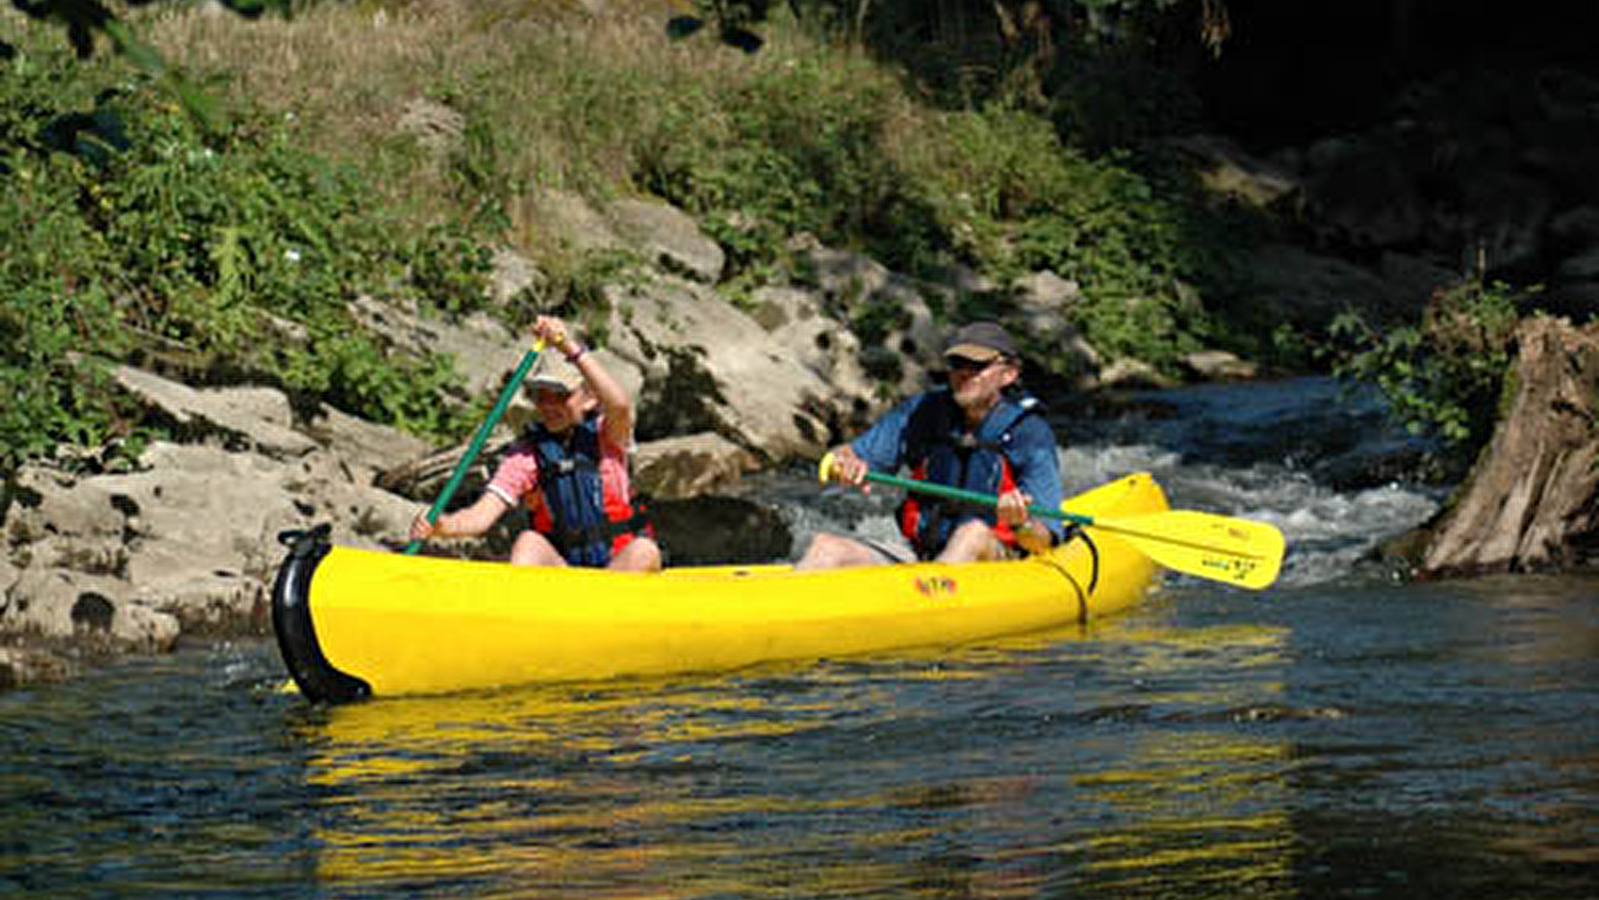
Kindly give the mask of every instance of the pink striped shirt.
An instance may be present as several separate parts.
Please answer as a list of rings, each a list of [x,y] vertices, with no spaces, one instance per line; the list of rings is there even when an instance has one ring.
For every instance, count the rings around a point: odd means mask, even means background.
[[[535,527],[548,532],[551,525],[538,482],[538,465],[531,442],[524,439],[515,442],[499,464],[487,488],[511,506],[523,505],[535,514]],[[626,515],[631,493],[626,450],[606,437],[603,417],[598,421],[600,457],[598,468],[602,484],[606,516],[613,519]]]

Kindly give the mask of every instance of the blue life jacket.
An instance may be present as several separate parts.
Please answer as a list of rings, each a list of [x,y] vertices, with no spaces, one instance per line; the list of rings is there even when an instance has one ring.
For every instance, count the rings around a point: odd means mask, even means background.
[[[608,513],[603,480],[598,466],[601,458],[599,416],[591,415],[563,435],[554,434],[536,422],[526,434],[537,463],[539,484],[550,520],[535,523],[571,566],[604,567],[612,558],[615,539],[622,534],[651,534],[650,524],[641,510],[636,511],[630,497],[612,498],[613,515]]]
[[[1003,397],[974,433],[968,431],[962,411],[947,388],[931,392],[912,414],[903,433],[904,457],[915,477],[935,483],[990,495],[1003,494],[1017,487],[1010,454],[1020,441],[1032,440],[1042,432],[1032,428],[1018,432],[1017,425],[1027,417],[1042,412],[1043,404],[1029,395],[1015,400]],[[993,507],[980,508],[954,500],[912,494],[899,506],[900,529],[923,560],[938,556],[959,524],[977,518],[988,524],[1000,540],[1012,546],[1016,539],[1009,526],[999,522]]]

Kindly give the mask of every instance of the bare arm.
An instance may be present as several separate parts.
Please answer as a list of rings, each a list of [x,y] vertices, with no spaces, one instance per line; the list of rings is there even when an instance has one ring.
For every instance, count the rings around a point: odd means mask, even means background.
[[[567,357],[583,376],[588,389],[600,405],[604,421],[605,437],[616,445],[625,448],[631,446],[636,415],[634,401],[595,356],[571,337],[564,322],[554,317],[540,316],[533,326],[534,334]]]
[[[583,350],[575,362],[576,368],[583,374],[590,389],[600,404],[603,414],[605,437],[618,447],[631,447],[636,413],[632,399],[594,355]]]
[[[490,491],[486,491],[472,505],[456,511],[440,515],[436,523],[428,523],[426,510],[419,513],[411,525],[410,536],[413,540],[427,540],[437,537],[470,537],[481,535],[494,525],[509,506],[500,496]]]

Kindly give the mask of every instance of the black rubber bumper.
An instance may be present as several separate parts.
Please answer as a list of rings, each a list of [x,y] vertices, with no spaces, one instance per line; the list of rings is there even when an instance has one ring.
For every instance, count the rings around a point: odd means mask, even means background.
[[[305,697],[317,703],[341,703],[363,699],[371,695],[371,688],[365,681],[334,668],[325,657],[317,639],[310,604],[310,593],[315,570],[332,548],[329,525],[323,524],[306,531],[283,532],[278,539],[289,547],[289,553],[279,570],[274,585],[272,603],[272,621],[280,652],[291,677]]]

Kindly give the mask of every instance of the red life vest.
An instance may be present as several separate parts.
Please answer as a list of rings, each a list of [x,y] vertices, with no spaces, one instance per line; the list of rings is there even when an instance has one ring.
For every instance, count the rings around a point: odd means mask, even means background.
[[[974,433],[967,431],[959,410],[949,399],[949,412],[935,418],[915,419],[905,438],[914,478],[991,495],[1001,495],[1017,488],[1016,476],[1007,453],[1017,438],[1016,424],[1037,409],[1036,402],[1002,400]],[[897,519],[901,531],[923,559],[934,557],[943,549],[956,525],[972,519],[983,519],[992,529],[996,538],[1007,546],[1016,547],[1016,536],[1011,526],[999,521],[993,508],[983,509],[938,498],[921,497],[912,494],[902,502]]]
[[[653,535],[653,529],[641,507],[636,509],[632,498],[621,496],[599,473],[600,437],[597,417],[589,417],[567,434],[558,436],[536,424],[528,435],[538,466],[539,501],[533,510],[533,528],[548,537],[570,565],[602,567],[638,535]]]

